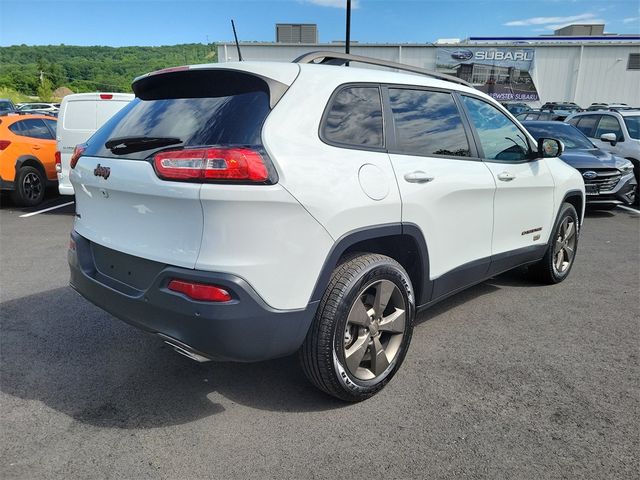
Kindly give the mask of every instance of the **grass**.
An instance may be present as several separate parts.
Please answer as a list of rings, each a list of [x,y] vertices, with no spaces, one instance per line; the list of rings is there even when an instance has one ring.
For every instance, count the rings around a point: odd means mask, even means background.
[[[15,90],[7,87],[0,87],[0,98],[7,98],[11,100],[14,104],[22,102],[30,102],[34,101],[34,99]]]

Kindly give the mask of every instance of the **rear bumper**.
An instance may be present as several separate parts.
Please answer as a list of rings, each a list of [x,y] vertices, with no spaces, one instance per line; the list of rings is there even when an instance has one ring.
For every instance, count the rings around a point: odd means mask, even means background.
[[[57,174],[58,186],[58,190],[61,195],[74,195],[74,189],[69,179],[68,175],[64,175],[64,174],[59,172]]]
[[[76,247],[69,250],[68,257],[71,272],[70,285],[85,298],[120,319],[144,330],[176,340],[194,352],[210,359],[249,362],[281,357],[295,352],[301,346],[313,317],[318,302],[311,303],[305,310],[276,310],[269,307],[245,280],[231,274],[199,271],[164,265],[144,260],[130,262],[133,268],[151,269],[154,274],[142,273],[141,277],[149,279],[146,286],[132,286],[106,274],[104,266],[97,266],[91,242],[73,231],[71,235]],[[189,280],[218,285],[228,290],[234,298],[229,302],[217,303],[195,301],[181,294],[168,290],[167,285],[174,278]]]

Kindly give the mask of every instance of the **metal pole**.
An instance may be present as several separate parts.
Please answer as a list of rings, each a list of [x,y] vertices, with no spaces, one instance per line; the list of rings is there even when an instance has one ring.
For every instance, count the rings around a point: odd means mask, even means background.
[[[351,12],[351,0],[347,0],[346,13],[346,32],[345,49],[345,53],[348,54],[350,53],[350,34]],[[349,67],[349,62],[346,62],[345,65]]]
[[[236,32],[234,20],[232,19],[231,21],[236,45],[238,54],[238,57],[239,61],[242,61],[242,57],[238,40]]]

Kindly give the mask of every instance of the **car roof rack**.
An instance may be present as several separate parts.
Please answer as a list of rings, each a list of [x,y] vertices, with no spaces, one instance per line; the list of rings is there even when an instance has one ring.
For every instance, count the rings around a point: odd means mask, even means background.
[[[457,83],[465,86],[472,87],[470,83],[457,77],[417,67],[395,62],[368,57],[329,51],[314,51],[302,55],[296,58],[293,63],[315,64],[336,65],[344,65],[353,62],[380,66],[414,73],[427,76],[446,81]]]

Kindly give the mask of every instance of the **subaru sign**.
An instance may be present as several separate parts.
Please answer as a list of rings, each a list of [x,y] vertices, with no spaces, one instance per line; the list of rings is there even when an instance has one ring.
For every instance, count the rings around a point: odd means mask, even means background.
[[[476,88],[500,101],[539,101],[539,96],[531,75],[534,63],[535,52],[533,48],[503,47],[492,47],[446,48],[437,48],[437,56],[436,65],[438,70],[458,77],[470,83]]]

